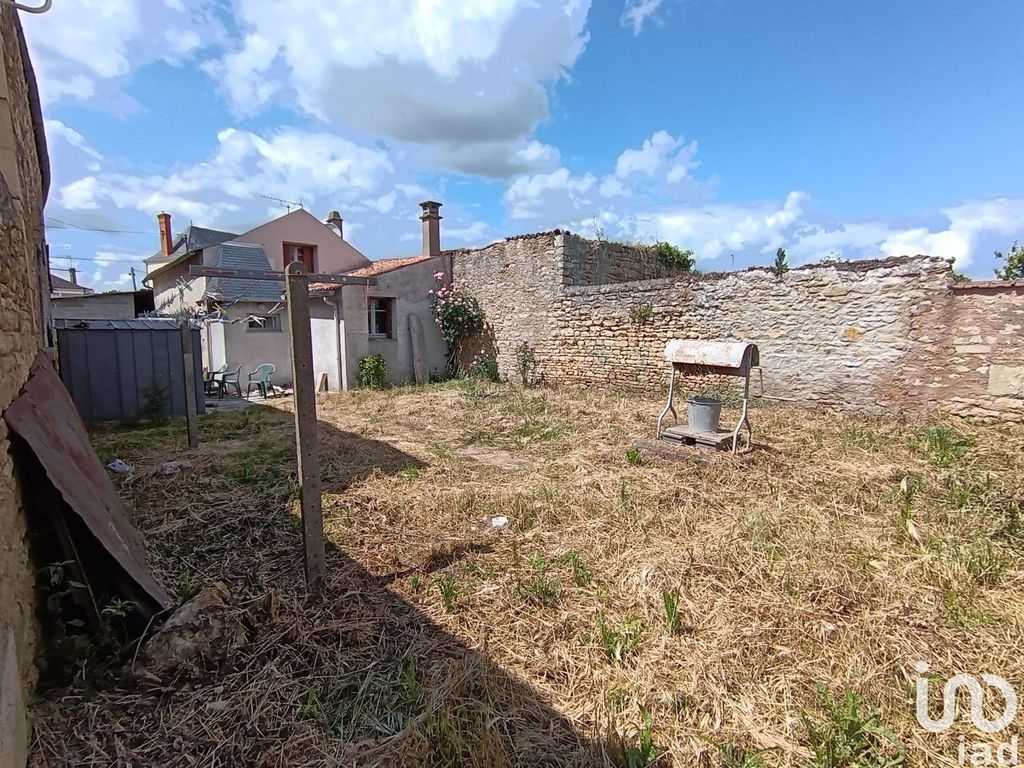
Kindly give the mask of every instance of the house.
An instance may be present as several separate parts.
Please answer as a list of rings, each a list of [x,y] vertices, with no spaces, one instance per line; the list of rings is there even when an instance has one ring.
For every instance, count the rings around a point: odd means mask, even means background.
[[[76,295],[52,296],[50,301],[51,317],[55,320],[131,320],[154,311],[153,292],[147,289],[138,291],[114,291]]]
[[[69,279],[64,279],[50,272],[49,274],[50,284],[50,294],[51,298],[75,297],[89,295],[94,293],[93,289],[78,284],[77,279],[77,270],[73,267],[67,269],[69,275]]]
[[[162,250],[149,259],[146,281],[153,286],[157,311],[170,314],[185,313],[204,318],[203,349],[204,366],[209,369],[242,367],[242,376],[264,362],[276,365],[275,383],[291,383],[290,345],[283,301],[284,283],[227,278],[189,277],[189,266],[196,265],[258,271],[282,271],[289,262],[300,261],[313,273],[374,277],[378,285],[370,286],[311,285],[310,310],[314,352],[314,372],[318,383],[325,375],[328,389],[335,392],[356,385],[359,360],[370,354],[380,353],[389,364],[389,380],[396,383],[413,379],[411,322],[423,329],[423,358],[427,369],[438,375],[444,370],[446,348],[432,320],[428,293],[434,283],[433,273],[441,268],[438,202],[421,203],[424,251],[411,257],[372,262],[345,238],[342,216],[333,210],[323,222],[301,208],[239,235],[192,226],[172,238],[169,214],[158,214]]]
[[[380,260],[346,273],[352,276],[374,278],[376,283],[368,287],[311,284],[311,295],[322,297],[339,319],[340,329],[333,347],[325,333],[318,333],[318,324],[325,322],[322,311],[313,316],[314,342],[314,370],[318,381],[321,374],[327,374],[329,386],[340,380],[344,389],[357,385],[358,362],[368,355],[380,354],[388,364],[388,383],[399,384],[415,380],[413,360],[413,336],[422,332],[422,356],[427,375],[434,379],[444,375],[447,358],[447,347],[433,319],[430,292],[436,285],[434,274],[451,272],[440,249],[440,203],[425,200],[421,205],[422,252],[411,257]],[[330,370],[328,362],[336,357],[340,364],[335,371]],[[316,338],[323,339],[318,348]]]

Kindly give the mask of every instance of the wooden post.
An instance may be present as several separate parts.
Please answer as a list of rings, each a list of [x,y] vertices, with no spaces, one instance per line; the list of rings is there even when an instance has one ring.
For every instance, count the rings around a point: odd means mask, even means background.
[[[199,446],[198,419],[196,396],[195,369],[191,322],[186,319],[181,326],[181,333],[183,356],[188,442],[189,449],[195,449]]]
[[[319,594],[325,567],[325,555],[321,497],[321,480],[315,393],[307,274],[301,262],[293,262],[286,267],[286,292],[291,348],[297,456],[301,506],[304,553],[304,567],[307,586],[311,594]]]

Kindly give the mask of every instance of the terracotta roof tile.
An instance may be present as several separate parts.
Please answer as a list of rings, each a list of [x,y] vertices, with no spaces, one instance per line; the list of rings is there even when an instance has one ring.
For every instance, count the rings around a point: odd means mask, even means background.
[[[374,277],[407,266],[427,260],[431,257],[421,254],[415,256],[399,258],[383,259],[375,261],[365,266],[341,274],[353,277]],[[327,283],[311,283],[308,289],[312,292],[332,292],[338,289],[340,285]]]
[[[423,261],[429,260],[429,256],[422,254],[410,257],[377,260],[366,266],[344,273],[347,275],[357,277],[370,277],[392,271],[399,268]]]

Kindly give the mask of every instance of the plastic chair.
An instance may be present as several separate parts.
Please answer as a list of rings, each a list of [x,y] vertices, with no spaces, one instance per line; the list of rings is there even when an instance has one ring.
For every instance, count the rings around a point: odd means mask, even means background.
[[[229,385],[234,386],[239,397],[242,396],[240,384],[240,379],[241,363],[232,371],[226,371],[218,374],[215,381],[218,386],[218,398],[223,399],[227,390]]]
[[[208,373],[204,378],[204,391],[205,395],[211,395],[215,385],[219,386],[218,376],[226,372],[228,368],[227,364],[224,364],[216,370]]]
[[[254,371],[247,374],[248,378],[246,398],[255,386],[264,399],[268,398],[273,392],[273,386],[271,380],[272,374],[276,372],[276,366],[271,363],[265,363],[258,366]]]

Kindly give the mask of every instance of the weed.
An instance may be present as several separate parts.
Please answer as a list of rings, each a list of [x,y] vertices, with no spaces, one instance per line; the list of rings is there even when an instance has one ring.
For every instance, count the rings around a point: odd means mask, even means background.
[[[401,471],[402,477],[407,480],[416,480],[420,475],[421,470],[417,465],[409,463]]]
[[[563,557],[563,562],[567,563],[572,569],[574,583],[579,587],[584,587],[589,585],[592,580],[592,575],[589,567],[576,551],[572,551]]]
[[[657,761],[660,750],[655,744],[653,738],[651,714],[646,710],[642,710],[642,718],[643,724],[637,735],[637,744],[628,748],[625,753],[625,758],[624,762],[625,768],[647,768]]]
[[[913,502],[922,485],[922,481],[916,475],[906,475],[899,485],[899,511],[898,526],[905,531],[912,543],[921,545],[923,538],[914,520],[913,509]]]
[[[681,623],[681,617],[679,611],[679,591],[676,589],[671,590],[667,589],[662,589],[662,595],[667,629],[672,634],[676,633],[680,629]]]
[[[413,592],[419,592],[422,586],[422,578],[420,574],[413,574],[410,578],[409,584],[410,588]]]
[[[781,247],[777,249],[775,261],[772,267],[772,271],[778,279],[782,279],[783,275],[790,270],[788,262],[788,255],[785,249]]]
[[[560,597],[561,586],[557,580],[548,574],[548,564],[546,559],[538,555],[533,557],[530,562],[532,572],[527,579],[519,581],[519,590],[521,595],[530,602],[540,606],[547,607],[554,605]]]
[[[717,745],[724,768],[768,768],[761,756],[775,750],[771,748],[752,751],[732,742],[721,745]]]
[[[824,685],[818,684],[816,688],[824,710],[823,717],[813,718],[805,711],[802,715],[809,745],[814,755],[816,768],[855,768],[872,766],[887,768],[903,764],[906,758],[906,748],[896,735],[881,725],[878,711],[866,709],[862,699],[856,692],[848,688],[844,692],[842,700],[837,702]]]
[[[457,605],[457,601],[460,591],[457,585],[456,580],[453,575],[447,574],[435,580],[439,591],[444,608],[449,612],[455,612]]]
[[[846,426],[839,431],[838,437],[841,443],[846,446],[858,448],[869,451],[874,451],[884,447],[889,443],[888,439],[868,427]]]
[[[182,574],[180,578],[178,590],[178,597],[181,602],[186,602],[196,596],[200,591],[202,587],[201,583],[191,571],[186,570]]]
[[[637,324],[644,324],[651,320],[653,313],[653,306],[649,303],[642,303],[630,308],[629,313],[630,320]]]
[[[536,351],[527,341],[523,340],[516,346],[515,351],[517,366],[521,381],[524,386],[530,386],[534,382],[535,374],[537,368]]]
[[[154,377],[148,386],[140,390],[143,401],[140,414],[149,422],[154,425],[160,425],[166,423],[168,415],[168,399],[166,389],[158,384]]]
[[[406,696],[409,702],[416,703],[420,701],[422,694],[422,687],[418,677],[416,661],[415,657],[411,653],[406,655],[406,660],[403,672],[403,679]]]
[[[622,663],[636,653],[643,634],[644,627],[641,619],[634,619],[628,620],[617,626],[609,626],[600,614],[597,620],[597,636],[606,657],[611,661]]]
[[[923,431],[923,440],[917,439],[911,441],[911,448],[920,455],[927,459],[935,468],[947,469],[955,465],[969,450],[971,444],[966,438],[954,430],[946,427],[929,427]]]
[[[388,372],[388,365],[385,359],[379,354],[372,354],[361,359],[358,364],[357,380],[360,387],[372,389],[379,389],[383,388]]]
[[[998,582],[1001,576],[1006,572],[1008,565],[998,549],[990,541],[984,540],[966,546],[958,544],[951,546],[951,559],[959,564],[976,584],[987,586],[991,586]]]
[[[636,447],[630,447],[626,453],[626,458],[628,463],[633,466],[640,466],[643,462],[642,452]]]
[[[556,439],[565,434],[566,430],[564,426],[553,426],[531,419],[520,424],[515,431],[515,435],[521,439],[526,440],[534,440],[547,441]]]

